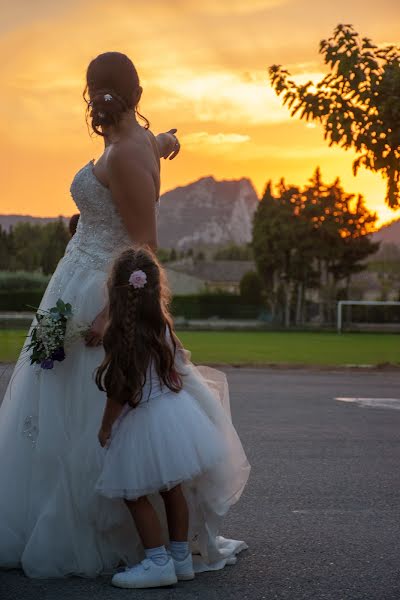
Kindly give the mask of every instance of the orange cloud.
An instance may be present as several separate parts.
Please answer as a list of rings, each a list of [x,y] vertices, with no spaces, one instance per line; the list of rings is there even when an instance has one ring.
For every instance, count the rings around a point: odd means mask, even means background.
[[[163,166],[163,191],[209,174],[225,178],[248,175],[261,193],[267,179],[282,177],[299,184],[305,181],[319,163],[328,180],[340,174],[346,189],[365,192],[370,207],[378,209],[382,221],[395,216],[384,205],[384,184],[378,175],[363,172],[355,179],[351,172],[352,154],[326,147],[319,127],[312,129],[292,118],[268,85],[267,66],[276,62],[286,64],[299,80],[320,77],[322,67],[317,52],[319,38],[330,34],[335,23],[340,21],[344,12],[350,21],[362,14],[362,33],[377,37],[376,41],[398,38],[394,15],[400,16],[399,4],[393,0],[381,0],[379,30],[374,9],[364,2],[339,0],[328,6],[316,0],[196,0],[150,0],[146,3],[135,0],[71,0],[67,2],[40,0],[34,3],[26,0],[9,4],[3,8],[0,29],[0,52],[6,59],[1,63],[2,99],[0,107],[0,131],[4,156],[0,162],[1,178],[5,183],[0,204],[0,213],[16,212],[43,215],[70,214],[74,209],[69,193],[69,184],[75,170],[102,151],[102,141],[88,135],[84,118],[84,104],[81,97],[87,64],[98,53],[112,49],[126,52],[137,64],[144,88],[142,111],[149,117],[156,132],[174,126],[179,128],[183,148],[180,158]]]

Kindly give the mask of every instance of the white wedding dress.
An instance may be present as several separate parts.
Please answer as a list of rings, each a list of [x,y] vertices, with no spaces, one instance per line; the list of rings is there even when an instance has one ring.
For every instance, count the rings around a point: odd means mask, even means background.
[[[80,339],[67,348],[67,359],[49,371],[30,365],[26,351],[21,354],[0,409],[0,568],[22,567],[27,575],[33,577],[62,577],[68,575],[94,576],[111,571],[122,562],[133,563],[142,558],[142,546],[123,500],[102,498],[94,488],[102,467],[104,453],[96,440],[106,397],[94,384],[93,373],[102,360],[103,348],[87,348]],[[75,322],[90,324],[105,304],[105,283],[113,258],[130,243],[112,200],[110,191],[96,179],[91,161],[76,174],[70,190],[81,214],[77,230],[55,272],[43,297],[41,309],[49,309],[60,298],[72,304]],[[191,393],[218,428],[231,450],[230,459],[219,472],[203,483],[201,494],[192,489],[188,494],[190,513],[190,530],[197,571],[217,569],[235,561],[235,555],[246,546],[243,542],[228,540],[218,535],[221,518],[240,496],[248,478],[249,466],[240,442],[230,420],[229,399],[225,375],[212,369],[194,367],[191,363],[182,361],[180,368],[184,375],[184,389]],[[156,495],[153,500],[165,525],[165,517],[160,499]]]

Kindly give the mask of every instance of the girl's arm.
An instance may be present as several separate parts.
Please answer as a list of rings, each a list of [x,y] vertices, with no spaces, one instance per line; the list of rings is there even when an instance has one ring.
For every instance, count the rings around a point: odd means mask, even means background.
[[[103,310],[98,314],[92,323],[89,329],[85,335],[85,342],[87,346],[101,346],[106,325],[108,321],[109,305],[108,307],[108,303]]]
[[[190,360],[191,354],[184,347],[181,341],[177,336],[174,331],[174,340],[176,345],[175,358],[175,366],[178,371],[182,364],[187,364]],[[171,336],[171,332],[167,326],[166,333],[166,338],[172,350],[173,346]]]
[[[112,426],[119,416],[124,406],[109,397],[108,396],[103,416],[101,426],[98,434],[98,438],[101,446],[104,447],[111,435]]]

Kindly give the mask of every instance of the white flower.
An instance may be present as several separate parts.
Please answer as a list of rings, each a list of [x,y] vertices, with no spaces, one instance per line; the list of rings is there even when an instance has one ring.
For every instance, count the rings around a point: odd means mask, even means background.
[[[64,343],[65,347],[67,347],[78,341],[82,339],[86,333],[90,328],[90,324],[84,324],[72,321],[66,325],[66,331],[64,339]]]

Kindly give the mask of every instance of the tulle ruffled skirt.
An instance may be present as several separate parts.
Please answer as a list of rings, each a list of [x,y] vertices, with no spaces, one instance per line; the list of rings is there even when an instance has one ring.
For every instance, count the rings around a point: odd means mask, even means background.
[[[105,453],[103,469],[96,486],[97,491],[105,497],[134,499],[157,492],[170,489],[181,483],[194,483],[194,480],[207,473],[225,460],[224,444],[218,434],[218,430],[191,395],[183,389],[180,393],[166,392],[142,402],[134,409],[125,407],[121,416],[115,424],[109,445]]]
[[[112,570],[122,561],[133,563],[142,557],[142,546],[123,499],[102,496],[95,487],[102,481],[107,483],[107,490],[131,488],[137,493],[189,478],[194,484],[184,486],[190,512],[190,534],[194,551],[199,552],[196,563],[197,571],[220,568],[234,560],[234,555],[244,547],[243,543],[218,536],[222,517],[240,496],[248,478],[249,468],[242,446],[230,419],[226,379],[222,373],[207,369],[199,370],[182,356],[179,368],[183,375],[185,392],[175,398],[178,403],[191,396],[191,411],[181,410],[187,431],[196,432],[196,443],[187,450],[188,438],[185,432],[179,437],[183,459],[188,452],[189,461],[182,461],[177,452],[178,444],[171,449],[160,434],[154,440],[155,420],[151,428],[152,438],[146,440],[145,432],[140,432],[140,446],[132,441],[128,419],[122,426],[113,449],[119,445],[124,454],[122,475],[115,481],[110,467],[114,463],[112,443],[108,453],[98,445],[97,435],[106,398],[94,385],[93,372],[103,359],[103,348],[88,348],[79,340],[67,349],[66,361],[56,364],[54,371],[43,371],[29,365],[27,354],[22,353],[0,408],[0,567],[22,567],[27,575],[34,577],[62,577],[71,574],[89,576]],[[72,304],[76,323],[90,323],[104,305],[106,272],[79,264],[68,256],[60,262],[41,303],[43,310],[52,307],[59,297]],[[155,443],[158,457],[164,451],[174,457],[149,470],[149,477],[143,472],[141,452],[148,454],[148,448]],[[150,497],[158,511],[167,536],[165,515],[159,494]],[[194,415],[194,405],[202,425],[191,428],[189,414]],[[126,452],[130,447],[135,454],[131,461],[137,461],[137,471],[132,471]],[[208,449],[208,438],[199,440],[211,428],[213,442]],[[222,465],[216,458],[222,445],[226,458]],[[137,413],[129,417],[138,436]],[[172,402],[161,409],[167,413],[173,406]]]

